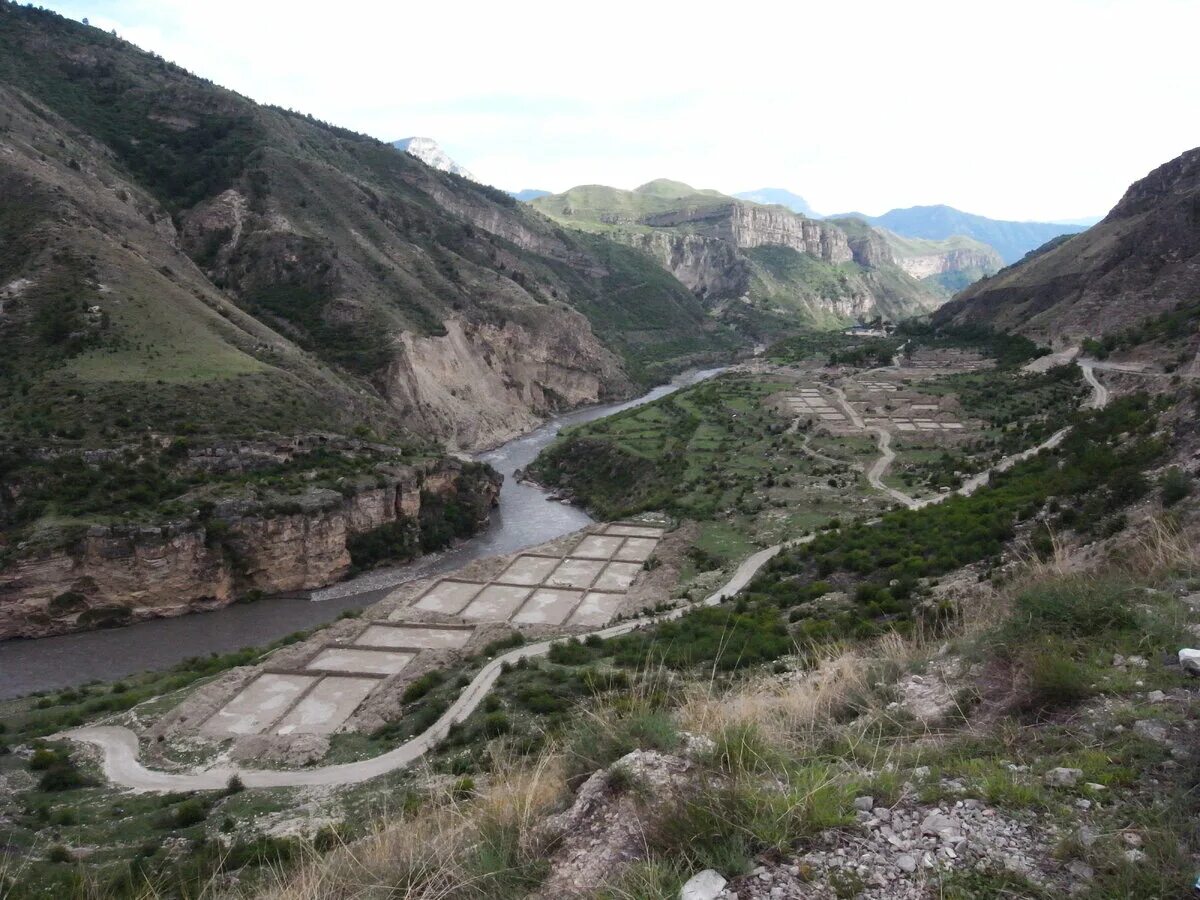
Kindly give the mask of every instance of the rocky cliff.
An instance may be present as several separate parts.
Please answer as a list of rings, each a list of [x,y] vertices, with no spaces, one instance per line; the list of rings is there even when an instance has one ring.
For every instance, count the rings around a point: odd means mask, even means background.
[[[809,219],[782,206],[752,203],[668,180],[657,180],[629,192],[592,184],[534,200],[534,207],[567,226],[599,233],[643,250],[720,314],[732,316],[746,329],[773,332],[790,323],[832,328],[860,317],[900,318],[929,311],[940,302],[941,291],[925,286],[898,267],[886,238],[858,220],[849,224]],[[750,307],[730,307],[728,300],[749,300]]]
[[[997,253],[984,250],[964,248],[952,248],[938,252],[925,253],[898,258],[897,263],[905,272],[917,279],[923,279],[938,275],[971,270],[978,270],[990,273],[999,269]]]
[[[962,325],[979,324],[1020,333],[1065,346],[1129,326],[1193,300],[1200,289],[1200,149],[1192,149],[1156,169],[1130,187],[1120,202],[1100,223],[966,289],[936,314],[935,323]]]
[[[446,533],[448,512],[467,529],[485,526],[499,491],[499,475],[474,464],[445,460],[426,464],[392,467],[381,472],[375,485],[345,492],[319,488],[267,504],[251,497],[219,503],[207,519],[186,518],[152,525],[93,525],[62,546],[16,557],[0,569],[0,639],[40,636],[185,613],[226,605],[244,596],[302,590],[325,585],[344,577],[352,565],[350,546],[354,537],[400,523],[408,546],[416,554],[425,539]]]

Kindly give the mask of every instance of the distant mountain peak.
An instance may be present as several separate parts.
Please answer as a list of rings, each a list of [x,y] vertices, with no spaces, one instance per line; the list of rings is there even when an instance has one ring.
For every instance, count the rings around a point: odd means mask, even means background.
[[[1080,232],[1085,226],[1059,223],[997,220],[959,210],[944,204],[936,204],[893,209],[879,216],[868,216],[861,213],[844,214],[890,230],[904,237],[934,240],[944,240],[957,235],[973,238],[995,248],[1007,265],[1017,261],[1027,253],[1060,234]]]
[[[766,205],[780,205],[796,213],[811,218],[822,218],[803,197],[785,189],[764,187],[755,190],[740,192],[733,195],[737,198],[751,202]]]
[[[549,196],[553,193],[547,190],[526,188],[519,191],[508,191],[507,193],[515,199],[522,202],[530,202],[541,197]]]
[[[479,182],[477,178],[467,169],[456,162],[444,152],[438,143],[432,138],[415,136],[394,141],[393,146],[398,150],[405,152],[432,167],[439,170],[449,172]]]

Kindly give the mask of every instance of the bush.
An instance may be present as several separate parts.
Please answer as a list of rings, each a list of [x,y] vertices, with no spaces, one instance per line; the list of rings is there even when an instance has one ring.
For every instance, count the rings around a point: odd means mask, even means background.
[[[1188,496],[1191,490],[1191,482],[1188,476],[1177,467],[1172,467],[1163,475],[1160,485],[1162,503],[1164,507],[1172,506]]]
[[[1028,656],[1023,665],[1028,678],[1027,692],[1020,705],[1025,711],[1039,713],[1075,705],[1091,695],[1089,673],[1060,646],[1052,646],[1035,651]]]
[[[1000,630],[1001,645],[1014,648],[1048,637],[1079,639],[1135,630],[1140,626],[1140,618],[1127,585],[1117,581],[1078,577],[1066,577],[1036,585],[1020,594],[1015,601],[1012,619]]]

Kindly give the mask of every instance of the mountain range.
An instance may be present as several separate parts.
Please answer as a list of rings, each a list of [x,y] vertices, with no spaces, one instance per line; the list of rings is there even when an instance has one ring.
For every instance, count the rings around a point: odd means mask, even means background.
[[[1000,262],[992,249],[960,238],[955,246],[903,244],[897,238],[855,219],[834,221],[809,219],[777,204],[765,205],[661,178],[630,191],[599,185],[586,185],[531,201],[535,209],[568,227],[602,235],[645,251],[707,303],[740,322],[755,320],[759,330],[777,329],[780,316],[820,327],[880,316],[897,319],[930,311],[950,295],[938,278],[950,272],[972,272],[968,279],[998,269]]]
[[[1086,226],[1058,223],[1024,222],[997,220],[964,212],[946,205],[933,205],[891,210],[879,216],[870,216],[860,213],[847,213],[834,218],[856,217],[905,237],[940,240],[956,236],[973,238],[994,248],[1007,265],[1017,261],[1027,253],[1059,235],[1082,231]]]
[[[1194,149],[1161,166],[1130,186],[1120,201],[1105,218],[1082,234],[1060,238],[992,277],[971,285],[933,316],[936,324],[978,325],[1025,334],[1063,346],[1133,327],[1156,315],[1171,315],[1182,306],[1195,306],[1200,290],[1200,149]]]

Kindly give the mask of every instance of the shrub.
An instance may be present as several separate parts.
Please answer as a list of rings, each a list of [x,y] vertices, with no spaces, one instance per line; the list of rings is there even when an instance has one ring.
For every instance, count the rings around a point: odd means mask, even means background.
[[[1191,483],[1189,477],[1177,467],[1170,467],[1160,481],[1161,498],[1163,506],[1170,507],[1185,498],[1191,492]]]
[[[1023,665],[1028,678],[1027,692],[1020,705],[1027,711],[1037,713],[1074,705],[1091,695],[1089,675],[1085,669],[1065,652],[1065,648],[1055,645],[1037,650],[1030,654]]]
[[[1022,593],[1016,599],[1011,620],[1001,629],[1000,641],[1003,646],[1016,647],[1047,637],[1070,639],[1089,638],[1111,633],[1131,631],[1139,627],[1140,617],[1124,583],[1110,580],[1078,577],[1066,577],[1038,584]]]
[[[66,863],[70,862],[72,858],[68,849],[59,843],[49,848],[46,858],[49,863]]]

